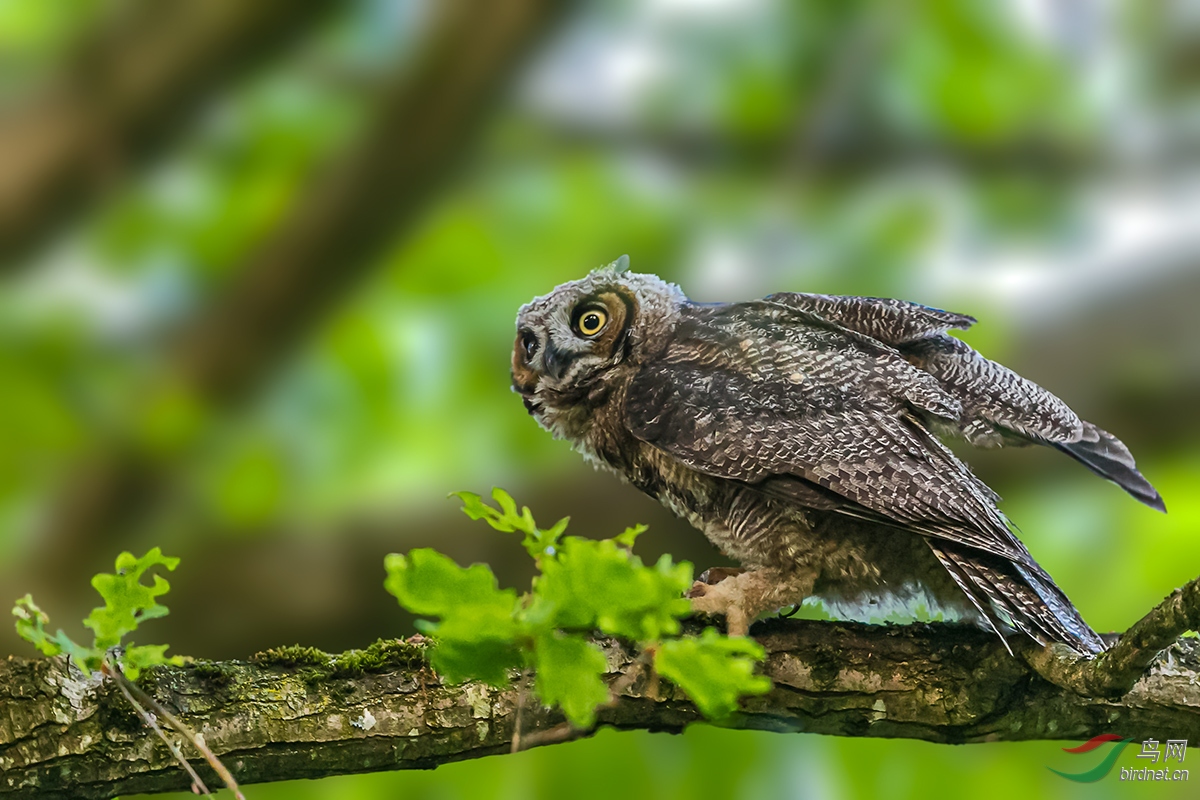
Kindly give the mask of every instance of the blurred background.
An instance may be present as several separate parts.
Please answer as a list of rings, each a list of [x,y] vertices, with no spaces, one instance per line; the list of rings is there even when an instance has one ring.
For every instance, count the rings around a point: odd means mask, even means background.
[[[1127,443],[1171,510],[1159,516],[1056,453],[1025,450],[971,454],[976,471],[1000,492],[1027,545],[1099,631],[1122,630],[1200,569],[1200,336],[1200,3],[1180,0],[1022,0],[1018,2],[787,0],[496,1],[370,0],[0,0],[0,600],[29,593],[72,635],[96,599],[87,581],[125,549],[180,555],[166,619],[147,626],[139,642],[171,642],[172,652],[230,659],[293,641],[337,651],[413,630],[381,585],[383,554],[432,545],[463,562],[488,561],[507,585],[527,586],[530,571],[517,541],[464,518],[447,492],[504,486],[546,523],[570,514],[573,533],[603,537],[644,521],[643,558],[670,552],[703,568],[722,562],[699,534],[541,432],[509,390],[508,361],[518,305],[623,254],[702,301],[743,300],[780,290],[895,296],[978,316],[964,340],[1052,390]],[[614,789],[667,797],[924,797],[938,791],[1003,796],[1122,796],[1116,776],[1081,789],[1044,769],[1063,765],[1059,743],[939,745],[722,731],[698,725],[681,736],[603,731],[593,740],[436,769],[250,788],[254,798],[443,798],[608,797]],[[35,654],[6,627],[0,653]],[[1138,792],[1184,797],[1170,787],[1138,786]]]

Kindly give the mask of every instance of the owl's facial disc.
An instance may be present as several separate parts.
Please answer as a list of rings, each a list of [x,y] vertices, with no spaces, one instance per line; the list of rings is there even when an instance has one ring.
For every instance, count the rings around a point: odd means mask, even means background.
[[[623,346],[628,337],[628,321],[632,316],[632,305],[635,301],[614,290],[605,288],[567,302],[559,302],[545,309],[530,310],[519,318],[512,360],[513,386],[523,397],[527,410],[536,414],[542,404],[550,400],[548,394],[573,394],[588,384],[599,373],[620,358]]]

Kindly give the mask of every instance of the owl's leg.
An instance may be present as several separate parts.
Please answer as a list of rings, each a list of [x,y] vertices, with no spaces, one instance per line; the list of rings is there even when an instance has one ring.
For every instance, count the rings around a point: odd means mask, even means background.
[[[691,599],[693,612],[724,616],[728,635],[733,636],[748,636],[749,627],[760,614],[789,605],[798,604],[811,595],[816,577],[815,573],[764,569],[741,572],[715,584],[695,583],[688,595]]]

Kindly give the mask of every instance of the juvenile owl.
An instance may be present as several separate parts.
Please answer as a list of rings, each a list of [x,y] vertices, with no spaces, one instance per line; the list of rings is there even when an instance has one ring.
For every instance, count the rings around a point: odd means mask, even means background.
[[[974,318],[899,300],[785,293],[741,304],[692,303],[677,286],[652,275],[627,272],[627,256],[578,280],[564,284],[520,308],[512,362],[513,387],[540,425],[687,520],[745,570],[712,584],[697,582],[690,593],[695,610],[724,616],[730,633],[745,635],[757,615],[818,596],[833,613],[853,618],[872,603],[923,603],[1006,636],[1019,631],[1040,643],[1063,642],[1086,654],[1100,653],[1105,645],[1014,534],[990,490],[937,437],[952,434],[980,446],[1036,443],[1055,447],[1155,509],[1165,510],[1161,496],[1138,471],[1128,450],[1116,437],[1081,419],[1060,399],[946,334],[972,325]]]

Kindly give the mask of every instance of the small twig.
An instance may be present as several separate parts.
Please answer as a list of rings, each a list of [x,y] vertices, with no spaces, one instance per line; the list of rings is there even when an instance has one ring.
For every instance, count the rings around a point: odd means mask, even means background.
[[[514,753],[536,747],[569,741],[590,735],[595,729],[595,725],[588,728],[577,728],[566,721],[549,729],[525,736],[521,735],[523,711],[527,701],[528,685],[533,676],[527,670],[522,672],[518,696],[516,716],[510,753]],[[652,662],[654,647],[648,647],[622,671],[609,687],[610,700],[603,706],[611,708],[617,705],[622,694],[635,682],[643,667],[647,666]]]
[[[141,702],[152,709],[160,718],[165,719],[170,726],[186,738],[201,754],[238,800],[246,800],[235,779],[218,757],[214,754],[201,737],[148,694],[134,683],[129,681],[114,664],[108,672],[120,686],[137,695]]]
[[[105,661],[102,665],[102,671],[113,679],[118,688],[125,698],[146,723],[159,737],[167,746],[172,755],[193,780],[193,789],[206,796],[211,796],[211,792],[191,765],[183,756],[178,746],[167,737],[152,714],[143,707],[133,696],[127,687],[128,681]]]
[[[529,678],[530,680],[529,670],[522,670],[520,679],[515,720],[513,734],[511,744],[510,753],[517,753],[522,749],[521,740],[521,731],[523,723],[524,710],[527,699]]]
[[[590,734],[591,729],[587,730],[576,728],[566,721],[549,729],[531,734],[523,738],[521,749],[526,750],[541,746],[555,744],[574,740]]]

